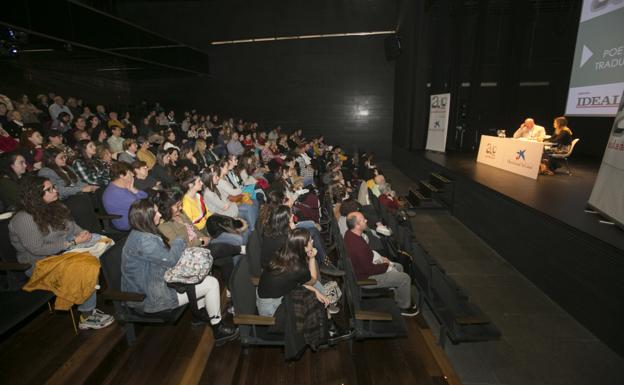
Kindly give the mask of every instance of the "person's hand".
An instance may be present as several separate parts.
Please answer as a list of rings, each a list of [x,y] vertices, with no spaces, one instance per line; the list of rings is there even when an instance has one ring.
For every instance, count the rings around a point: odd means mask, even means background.
[[[328,297],[324,295],[317,290],[315,288],[315,295],[318,301],[322,303],[325,307],[329,306],[331,302]]]
[[[391,262],[387,257],[383,257],[382,255],[381,259],[382,263],[389,264],[391,264]]]
[[[74,238],[74,240],[76,244],[81,244],[90,241],[92,237],[92,234],[89,232],[85,230],[81,232]]]
[[[316,248],[312,247],[311,249],[307,250],[306,249],[306,253],[308,257],[308,259],[314,259],[316,256],[318,252]]]
[[[99,187],[98,186],[90,185],[86,185],[80,190],[83,192],[87,193],[96,191]]]
[[[228,210],[230,207],[230,203],[226,203],[223,209],[224,210]]]

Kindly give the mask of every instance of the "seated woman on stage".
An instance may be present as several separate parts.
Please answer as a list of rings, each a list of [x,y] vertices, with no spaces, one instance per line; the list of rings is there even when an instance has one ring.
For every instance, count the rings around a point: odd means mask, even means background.
[[[161,215],[157,206],[146,199],[133,202],[129,214],[129,220],[132,230],[123,248],[122,255],[122,290],[146,294],[146,298],[136,305],[145,313],[154,313],[173,309],[190,302],[188,293],[179,293],[172,288],[168,287],[163,277],[166,270],[176,265],[187,245],[183,239],[177,238],[170,242],[159,230],[157,225],[161,220]],[[193,320],[194,324],[208,323],[212,326],[215,340],[218,345],[236,338],[238,334],[236,329],[223,324],[220,313],[220,291],[218,279],[208,275],[204,280],[194,286],[194,295],[196,302],[192,303],[193,313]],[[203,307],[205,311],[198,311]]]
[[[555,130],[553,135],[548,141],[554,144],[550,149],[546,149],[544,153],[544,157],[540,166],[540,173],[546,175],[554,175],[554,171],[560,166],[558,160],[548,156],[551,154],[564,154],[568,152],[572,141],[573,133],[567,125],[568,123],[567,118],[562,116],[554,119],[553,126]]]

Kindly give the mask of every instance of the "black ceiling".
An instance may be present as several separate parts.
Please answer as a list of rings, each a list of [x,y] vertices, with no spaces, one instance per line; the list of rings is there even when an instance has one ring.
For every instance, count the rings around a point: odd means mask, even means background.
[[[209,71],[208,55],[204,52],[188,46],[76,1],[70,0],[52,0],[40,1],[25,0],[12,2],[4,6],[0,18],[5,37],[8,28],[14,31],[26,31],[28,42],[16,42],[19,48],[19,64],[25,67],[48,66],[87,72],[96,72],[101,75],[112,75],[116,71],[127,71],[129,75],[143,77],[160,76],[164,73],[178,75],[207,75]]]

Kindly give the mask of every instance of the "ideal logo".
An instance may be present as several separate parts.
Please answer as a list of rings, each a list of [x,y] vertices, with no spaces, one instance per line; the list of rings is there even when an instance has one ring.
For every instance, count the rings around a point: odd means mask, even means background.
[[[577,97],[577,108],[586,108],[605,107],[609,107],[618,106],[620,101],[620,95],[613,95],[611,96],[604,96],[582,97]]]
[[[520,150],[516,152],[516,160],[520,160],[520,159],[524,161],[527,159],[525,157],[526,149],[524,150]]]

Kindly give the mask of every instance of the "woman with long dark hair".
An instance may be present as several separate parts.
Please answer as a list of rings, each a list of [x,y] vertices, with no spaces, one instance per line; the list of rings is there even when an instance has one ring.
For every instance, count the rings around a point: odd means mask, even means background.
[[[20,184],[27,170],[27,165],[24,157],[17,152],[4,153],[0,162],[0,200],[4,206],[5,209],[15,208],[19,202],[20,190]]]
[[[150,175],[158,181],[160,181],[165,187],[169,187],[175,183],[174,172],[174,167],[172,162],[172,158],[173,154],[177,154],[177,150],[172,148],[165,151],[158,152],[156,159],[156,163],[150,171]]]
[[[51,180],[58,190],[59,195],[61,200],[82,192],[93,192],[98,189],[98,186],[88,184],[81,181],[73,170],[66,163],[67,159],[66,154],[62,151],[56,148],[51,148],[44,151],[44,161],[45,167],[38,171],[38,175]]]
[[[26,160],[28,167],[28,171],[38,170],[43,167],[43,137],[39,131],[27,129],[20,135],[20,151]]]
[[[143,199],[132,204],[129,213],[129,220],[132,230],[126,241],[122,253],[122,290],[146,294],[146,299],[134,305],[146,313],[155,313],[176,308],[190,302],[189,292],[179,293],[175,289],[168,287],[163,277],[166,270],[175,266],[187,245],[183,239],[179,238],[170,241],[158,230],[158,225],[161,221],[161,215],[156,205],[148,200]],[[194,291],[190,293],[193,298],[193,323],[208,323],[212,326],[215,340],[218,345],[234,339],[239,335],[237,329],[225,325],[221,322],[219,281],[208,274],[203,281],[194,286]],[[203,308],[203,312],[198,311]]]
[[[95,143],[90,140],[80,140],[76,146],[79,156],[73,163],[73,168],[83,182],[93,185],[103,187],[107,186],[110,181],[110,168],[104,163],[98,160],[96,156],[97,150]]]
[[[302,286],[313,292],[318,300],[325,306],[329,306],[330,302],[328,298],[313,285],[317,282],[316,275],[315,251],[312,245],[312,239],[306,229],[297,229],[292,231],[281,249],[273,255],[260,278],[256,303],[259,315],[272,316],[281,303],[282,297],[295,288]]]
[[[239,213],[237,204],[224,198],[218,188],[218,184],[220,180],[220,171],[217,165],[213,164],[205,169],[202,175],[202,181],[205,187],[203,195],[204,201],[209,211],[220,214],[232,217],[238,217]]]
[[[183,170],[178,175],[179,184],[184,194],[182,201],[182,209],[184,213],[192,222],[198,230],[204,230],[208,217],[213,214],[207,209],[201,193],[203,186],[201,179],[196,175],[189,171]]]
[[[222,159],[216,163],[219,171],[219,180],[217,184],[217,188],[222,199],[232,201],[234,197],[241,196],[243,192],[237,181],[234,180],[235,176],[228,175],[237,164],[236,158],[232,156],[229,156]],[[255,224],[257,219],[259,208],[257,201],[252,201],[252,205],[238,201],[239,216],[247,221],[248,224],[251,231],[255,228]]]
[[[21,200],[20,208],[9,224],[9,232],[11,243],[17,252],[17,258],[22,263],[27,263],[34,266],[36,262],[47,257],[59,254],[77,245],[90,241],[92,236],[89,232],[79,227],[73,220],[69,209],[59,201],[59,194],[51,180],[38,176],[29,176],[24,178],[21,187]],[[99,329],[114,323],[114,318],[96,309],[96,288],[85,302],[79,305],[78,309],[81,313],[79,329]],[[25,272],[29,277],[32,273],[33,267]],[[63,286],[63,281],[58,283]]]

